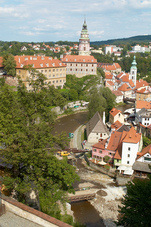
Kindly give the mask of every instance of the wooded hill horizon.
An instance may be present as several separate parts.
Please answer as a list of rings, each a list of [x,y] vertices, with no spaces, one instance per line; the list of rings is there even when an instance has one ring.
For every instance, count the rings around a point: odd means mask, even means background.
[[[133,45],[138,44],[145,44],[151,42],[151,35],[137,35],[139,36],[134,36],[126,38],[110,39],[109,40],[95,41],[90,42],[92,46],[93,45],[98,45],[96,46],[105,45],[123,45],[129,43]],[[53,46],[54,44],[63,45],[68,45],[73,46],[73,44],[77,43],[78,45],[78,41],[72,42],[74,41],[61,41],[61,40],[56,42],[50,41],[48,41],[44,42],[45,44]],[[43,42],[30,42],[14,41],[4,41],[0,40],[0,46],[2,46],[6,43],[14,44],[17,43],[22,43],[23,45],[29,43],[35,44],[37,43],[42,44]]]

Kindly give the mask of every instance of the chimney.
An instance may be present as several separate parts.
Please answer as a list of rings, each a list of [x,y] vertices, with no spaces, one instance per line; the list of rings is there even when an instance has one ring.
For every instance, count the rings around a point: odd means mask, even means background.
[[[105,110],[103,113],[103,123],[105,126]]]

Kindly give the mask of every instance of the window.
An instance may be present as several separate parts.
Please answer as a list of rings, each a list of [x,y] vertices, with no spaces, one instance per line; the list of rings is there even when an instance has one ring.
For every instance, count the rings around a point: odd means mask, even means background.
[[[62,80],[59,81],[62,82]]]
[[[129,161],[127,161],[127,164],[129,164]]]
[[[44,71],[47,72],[47,70]]]
[[[112,155],[111,151],[110,153],[109,151],[109,155]]]
[[[76,65],[77,67],[77,64]]]
[[[58,83],[58,80],[56,80],[56,83]]]
[[[130,157],[130,154],[126,155],[129,157]]]
[[[117,159],[117,162],[119,162],[119,159]]]
[[[55,70],[56,69],[53,69],[53,73]]]
[[[93,73],[93,68],[92,71]]]
[[[100,150],[99,153],[102,153],[102,150]]]
[[[94,152],[96,152],[96,149],[94,149]]]
[[[128,151],[132,150],[130,148],[130,147],[128,147]]]
[[[69,65],[72,66],[72,64]]]
[[[69,70],[72,71],[72,69]]]

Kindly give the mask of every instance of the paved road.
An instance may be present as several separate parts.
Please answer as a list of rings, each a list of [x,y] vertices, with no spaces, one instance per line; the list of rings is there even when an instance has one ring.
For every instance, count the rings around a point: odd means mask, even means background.
[[[72,140],[71,139],[70,147],[72,148],[76,148],[80,150],[81,148],[82,150],[81,141],[82,143],[81,138],[83,132],[83,128],[86,127],[84,125],[80,125],[74,132],[74,136]]]
[[[0,217],[0,227],[40,227],[42,226],[35,223],[23,218],[16,215],[8,211],[6,213],[1,216]]]

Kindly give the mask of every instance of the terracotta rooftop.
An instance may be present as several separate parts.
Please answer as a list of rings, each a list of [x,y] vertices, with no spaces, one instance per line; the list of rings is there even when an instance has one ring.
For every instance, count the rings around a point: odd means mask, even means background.
[[[149,153],[151,156],[151,144],[149,145],[142,150],[142,152],[139,152],[138,155],[137,159],[138,159],[143,156],[147,153]]]
[[[111,128],[116,130],[122,126],[122,123],[117,120],[117,121],[112,124],[111,127]]]
[[[149,84],[147,83],[148,82],[142,79],[139,80],[137,80],[136,83],[136,89],[147,86],[149,86]]]
[[[140,109],[144,108],[147,109],[151,109],[151,102],[149,102],[142,100],[144,101],[139,100],[137,101],[136,102],[136,109]]]
[[[102,140],[97,143],[93,145],[93,148],[104,149],[105,149],[105,144],[107,140],[108,139],[104,139]]]
[[[16,56],[14,57],[16,61],[16,68],[23,68],[25,66],[32,65],[32,67],[37,69],[42,68],[49,68],[62,67],[66,67],[66,65],[61,62],[61,61],[57,59],[53,59],[52,57],[40,56],[32,56],[25,55],[21,56]]]
[[[124,131],[120,133],[122,133],[122,135],[118,145],[116,152],[114,156],[115,159],[121,159],[122,155],[122,143],[124,138],[126,137],[127,133],[128,132]]]
[[[118,88],[118,90],[123,91],[127,91],[132,90],[125,82],[123,85]]]
[[[147,88],[143,88],[139,90],[137,88],[136,92],[142,94],[146,94],[151,93],[147,90],[145,89]]]
[[[110,86],[114,86],[114,85],[113,81],[106,81],[106,84],[109,84]]]
[[[113,116],[115,116],[119,113],[123,113],[121,111],[116,109],[117,108],[112,108],[112,109],[109,113]]]
[[[117,96],[122,96],[123,95],[122,92],[117,90],[118,91],[112,91],[113,94]]]
[[[107,145],[107,150],[116,151],[119,145],[119,144],[122,134],[121,132],[113,131],[109,140],[108,147]]]
[[[109,72],[105,72],[105,79],[112,79],[113,77],[113,75]]]
[[[65,55],[62,60],[62,62],[66,63],[67,62],[72,62],[77,63],[75,62],[86,63],[93,63],[91,64],[96,63],[97,63],[97,61],[93,56],[89,56],[75,55]]]
[[[123,142],[128,143],[136,143],[140,142],[141,138],[141,133],[137,133],[135,129],[134,128],[133,126],[129,131],[128,133],[127,131],[127,134],[124,140],[123,141]]]

